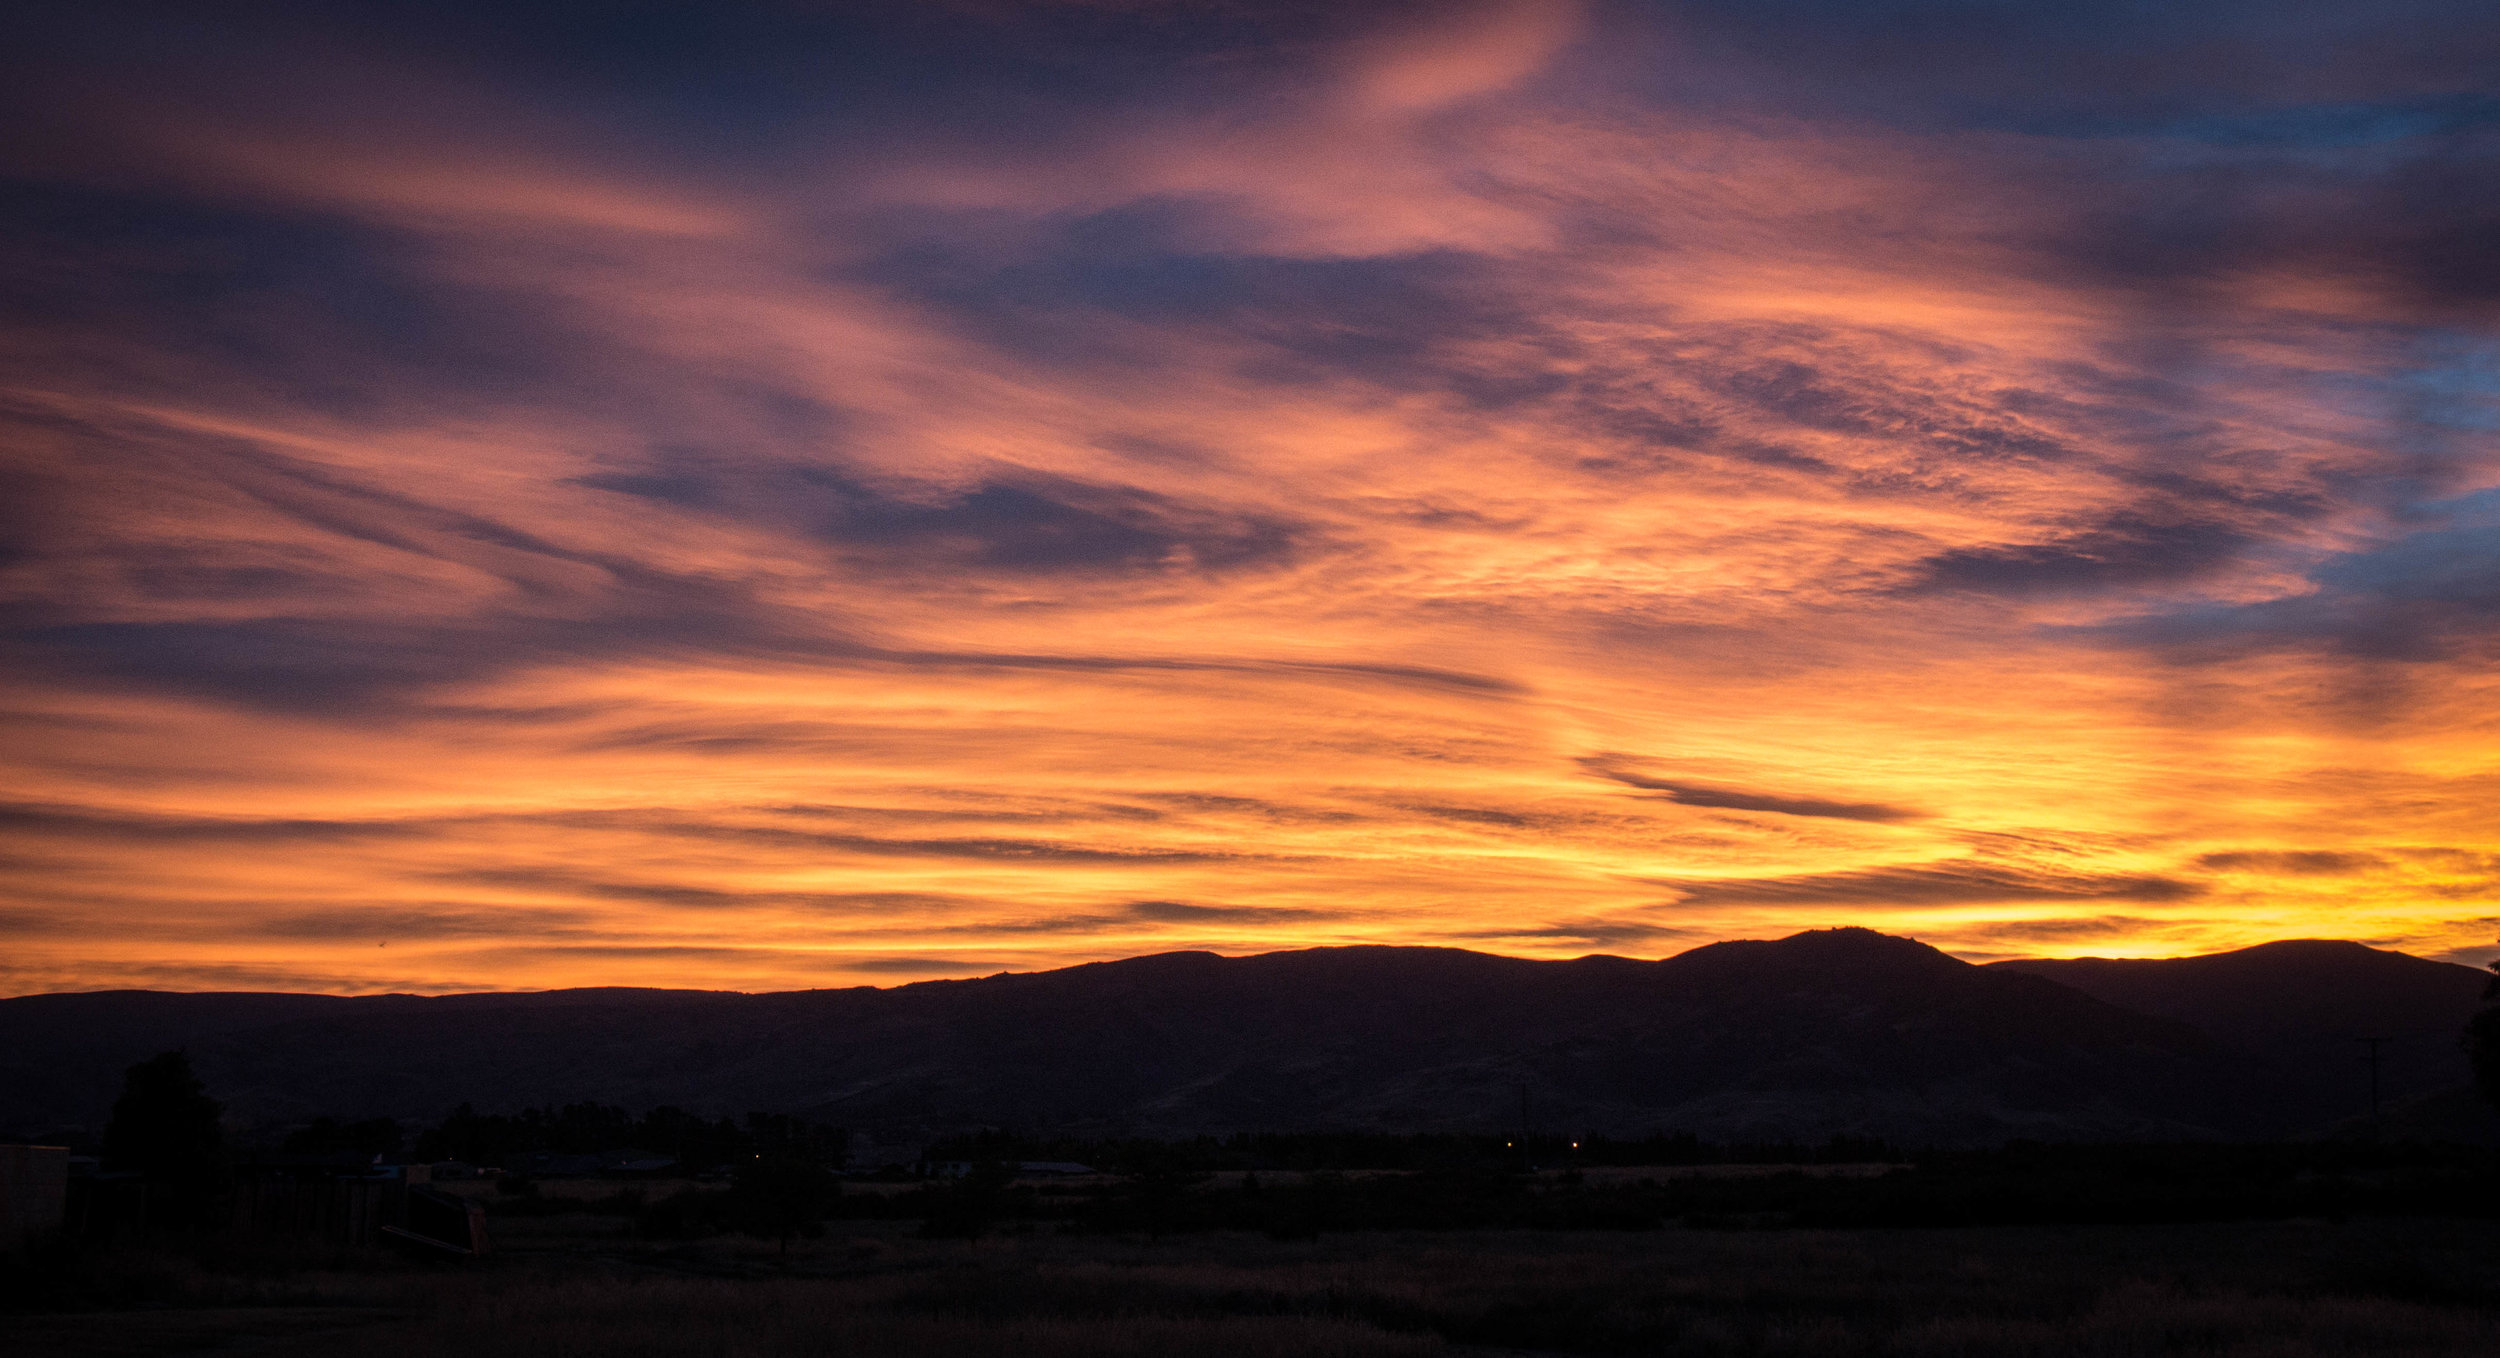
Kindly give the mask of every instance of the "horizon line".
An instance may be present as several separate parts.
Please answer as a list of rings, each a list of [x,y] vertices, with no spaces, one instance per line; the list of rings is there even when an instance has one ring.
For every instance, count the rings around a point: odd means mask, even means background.
[[[1981,954],[1983,962],[1906,934],[1893,934],[1856,924],[1813,927],[1774,938],[1723,938],[1700,943],[1676,952],[1647,958],[1597,951],[1567,958],[1539,957],[1442,944],[1348,943],[1230,953],[1211,948],[1179,948],[1096,959],[1028,970],[1007,969],[951,975],[934,974],[885,985],[871,983],[758,990],[688,986],[590,985],[531,988],[489,988],[424,991],[397,989],[355,992],[313,990],[187,989],[114,985],[81,990],[49,990],[0,995],[0,1001],[101,994],[256,995],[350,999],[443,999],[482,996],[525,996],[597,991],[627,991],[652,994],[766,996],[857,990],[896,991],[921,985],[1038,975],[1169,957],[1200,955],[1231,961],[1304,953],[1376,950],[1451,952],[1544,965],[1569,965],[1598,959],[1654,965],[1717,946],[1745,943],[1780,943],[1819,933],[1853,932],[1913,943],[1967,965],[1982,967],[2011,962],[2160,962],[2225,956],[2296,943],[2344,944],[2421,961],[2479,969],[2468,963],[2411,953],[2357,939],[2302,936],[2280,938],[2204,953],[2119,956],[2088,954],[2065,956]]]

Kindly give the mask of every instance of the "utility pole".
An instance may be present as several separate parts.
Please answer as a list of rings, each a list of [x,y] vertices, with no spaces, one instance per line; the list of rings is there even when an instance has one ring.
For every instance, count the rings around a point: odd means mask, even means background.
[[[2374,1142],[2381,1139],[2381,1047],[2391,1039],[2383,1037],[2364,1037],[2355,1039],[2366,1047],[2366,1055],[2361,1059],[2367,1064],[2369,1076],[2370,1136]]]

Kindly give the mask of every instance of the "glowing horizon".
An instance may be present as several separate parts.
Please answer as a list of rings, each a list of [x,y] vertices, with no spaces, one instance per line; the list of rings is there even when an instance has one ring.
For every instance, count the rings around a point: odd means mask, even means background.
[[[1743,8],[1514,4],[1217,21],[1187,8],[730,9],[683,32],[445,12],[418,33],[383,5],[328,20],[39,25],[6,99],[36,133],[0,155],[9,184],[4,593],[13,620],[0,687],[0,993],[120,987],[442,992],[613,984],[775,990],[1027,970],[1155,952],[1413,942],[1540,957],[1673,954],[1710,941],[1861,924],[1968,956],[2178,955],[2320,936],[2479,962],[2500,928],[2500,247],[2492,244],[2500,25],[2407,10],[2308,30],[2251,5],[2111,35],[2023,25],[1888,39],[1802,0]]]

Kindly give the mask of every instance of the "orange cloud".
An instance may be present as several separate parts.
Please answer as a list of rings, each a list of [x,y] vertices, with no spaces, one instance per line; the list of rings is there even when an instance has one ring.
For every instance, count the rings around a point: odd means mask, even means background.
[[[1209,60],[1181,93],[1082,100],[1043,127],[964,136],[931,110],[758,141],[729,166],[582,128],[428,74],[425,116],[393,120],[293,106],[114,132],[132,209],[80,172],[24,170],[79,228],[25,227],[10,257],[59,291],[8,325],[11,531],[8,801],[0,807],[0,985],[15,991],[125,984],[434,989],[595,983],[802,987],[1031,966],[1173,948],[1438,941],[1557,956],[1861,922],[1979,953],[2202,951],[2291,934],[2358,936],[2433,951],[2480,944],[2495,911],[2492,387],[2488,336],[2363,265],[2286,235],[2260,257],[2167,257],[2112,214],[2176,153],[2120,139],[1659,102],[1605,84],[1614,17],[1563,5],[1478,9]],[[2361,220],[2382,183],[2366,165],[2310,195]]]

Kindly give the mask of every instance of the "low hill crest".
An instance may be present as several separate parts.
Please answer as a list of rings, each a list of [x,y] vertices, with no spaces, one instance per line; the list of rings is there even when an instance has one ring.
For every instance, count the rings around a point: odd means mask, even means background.
[[[789,1112],[853,1128],[928,1129],[990,1125],[1122,1135],[1313,1129],[1504,1130],[1515,1125],[1523,1087],[1544,1125],[1605,1132],[1685,1131],[1732,1139],[1813,1139],[1844,1133],[1950,1145],[2004,1140],[2293,1135],[2356,1115],[2364,1097],[2348,1044],[2319,1061],[2320,1024],[2401,1012],[2452,1034],[2480,998],[2473,969],[2310,940],[2195,959],[1969,964],[1915,940],[1844,927],[1701,946],[1664,959],[1531,960],[1450,948],[1359,945],[1228,956],[1187,950],[1051,970],[892,986],[764,993],[604,988],[426,998],[104,992],[0,1000],[0,1128],[98,1127],[126,1064],[183,1045],[240,1120],[274,1126],[319,1115],[429,1121],[461,1101],[489,1109],[584,1101],[718,1113]],[[2464,1079],[2453,1040],[2409,1053],[2390,1047],[2389,1097],[2432,1093]]]

